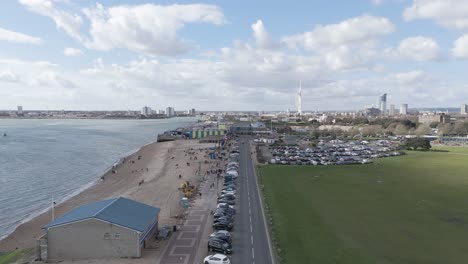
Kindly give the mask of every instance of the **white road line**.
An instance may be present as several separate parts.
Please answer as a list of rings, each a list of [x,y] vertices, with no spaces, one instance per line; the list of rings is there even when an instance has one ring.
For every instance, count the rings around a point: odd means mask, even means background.
[[[253,233],[253,229],[251,223],[250,225],[250,229],[251,233]]]
[[[250,215],[249,217],[250,223],[252,223],[252,219]]]
[[[254,252],[254,248],[252,248],[252,256],[253,260],[255,257]]]
[[[253,235],[251,235],[251,243],[253,246]]]

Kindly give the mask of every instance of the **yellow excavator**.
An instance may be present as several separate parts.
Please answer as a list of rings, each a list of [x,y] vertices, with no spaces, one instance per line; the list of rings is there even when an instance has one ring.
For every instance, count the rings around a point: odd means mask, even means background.
[[[180,186],[179,190],[180,190],[184,193],[185,197],[190,198],[192,197],[195,186],[189,181],[184,181]]]

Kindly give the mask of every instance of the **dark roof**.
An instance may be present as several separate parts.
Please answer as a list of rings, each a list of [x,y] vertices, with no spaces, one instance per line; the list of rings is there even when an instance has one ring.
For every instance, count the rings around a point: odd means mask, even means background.
[[[159,213],[160,209],[155,207],[125,198],[120,197],[107,200],[99,201],[81,206],[74,209],[44,226],[45,229],[64,224],[87,219],[98,219],[122,226],[141,232],[144,232],[149,225],[153,224],[156,218]]]

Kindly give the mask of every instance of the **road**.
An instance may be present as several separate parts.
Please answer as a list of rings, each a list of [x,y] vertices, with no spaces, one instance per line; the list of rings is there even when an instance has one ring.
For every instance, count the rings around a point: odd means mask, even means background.
[[[254,168],[251,157],[251,149],[248,139],[242,138],[240,142],[239,176],[237,182],[238,190],[237,194],[238,198],[236,206],[236,218],[233,233],[233,248],[232,263],[255,264],[273,264],[271,248],[267,231],[266,222],[263,215],[257,181],[254,172]]]

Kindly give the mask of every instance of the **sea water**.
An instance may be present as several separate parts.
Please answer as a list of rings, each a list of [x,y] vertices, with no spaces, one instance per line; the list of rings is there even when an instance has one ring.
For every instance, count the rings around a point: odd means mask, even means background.
[[[52,201],[60,202],[77,194],[97,181],[105,171],[121,158],[134,152],[142,146],[151,142],[156,141],[158,133],[188,125],[196,121],[194,118],[173,118],[154,120],[88,120],[80,119],[76,120],[36,119],[0,119],[0,239],[12,232],[19,225],[29,220],[50,208]]]

